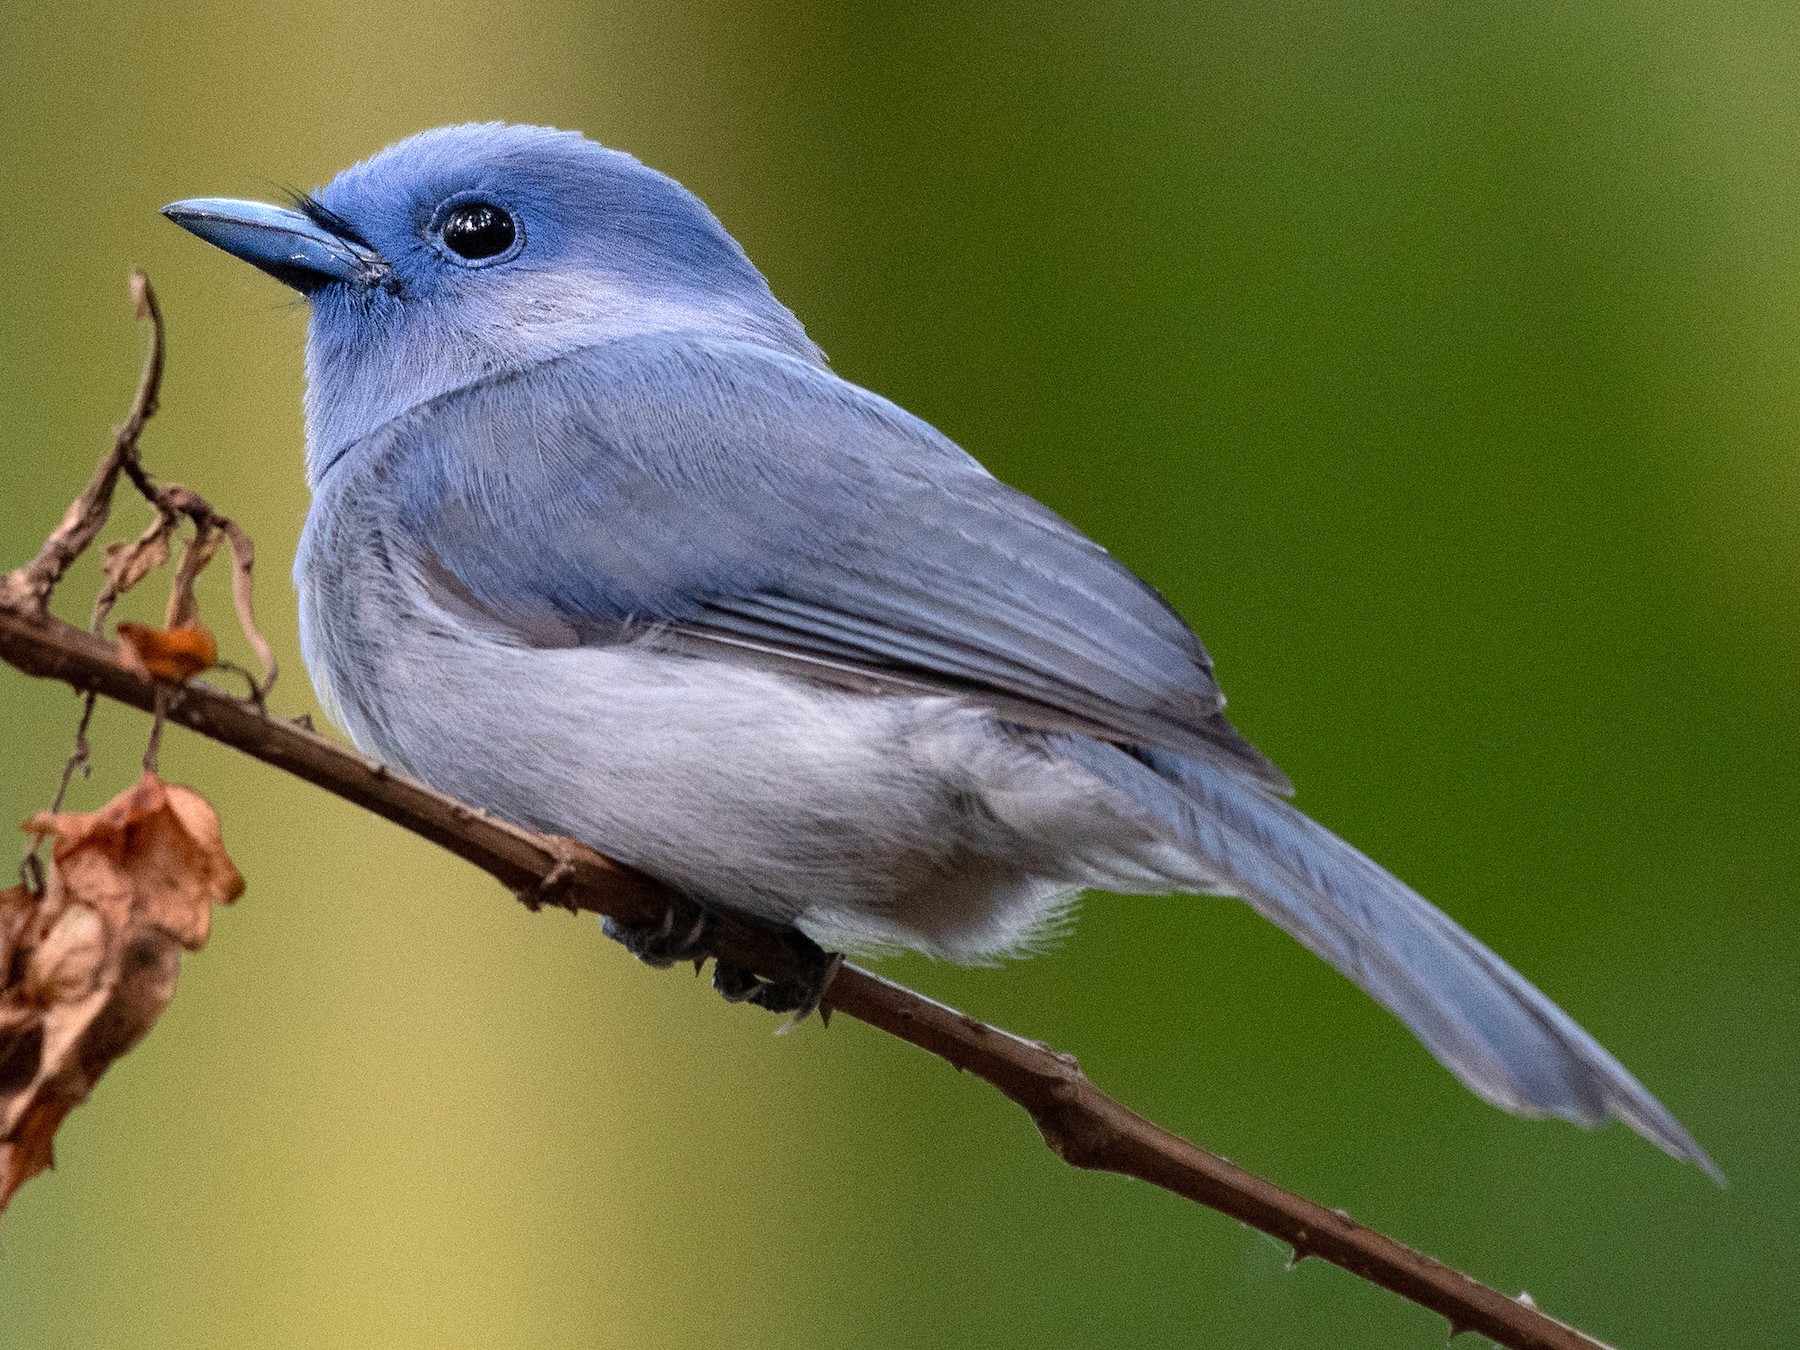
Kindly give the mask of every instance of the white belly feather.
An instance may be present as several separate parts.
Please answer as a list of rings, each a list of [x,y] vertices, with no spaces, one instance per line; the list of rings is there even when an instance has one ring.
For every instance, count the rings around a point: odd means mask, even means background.
[[[856,949],[899,945],[970,963],[1017,951],[1048,937],[1084,885],[1167,891],[1173,857],[1157,830],[1086,772],[1003,727],[984,710],[954,698],[872,695],[821,686],[784,673],[632,646],[533,647],[445,608],[441,598],[374,546],[352,561],[314,551],[302,574],[303,641],[314,685],[360,747],[445,792],[525,826],[572,835],[703,900],[793,923],[825,946]]]

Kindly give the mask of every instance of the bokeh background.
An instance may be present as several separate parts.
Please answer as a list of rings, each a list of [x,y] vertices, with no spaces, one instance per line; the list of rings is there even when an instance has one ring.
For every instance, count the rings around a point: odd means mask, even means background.
[[[887,971],[987,1018],[1077,1052],[1100,1083],[1172,1128],[1630,1348],[1790,1345],[1797,1311],[1800,829],[1800,32],[1791,5],[1329,3],[1309,6],[699,3],[45,5],[6,0],[0,68],[0,558],[24,559],[80,484],[127,401],[142,351],[124,296],[127,266],[149,267],[170,317],[170,372],[147,458],[242,518],[261,544],[263,609],[287,666],[281,708],[309,710],[286,573],[305,508],[298,401],[304,313],[281,288],[157,219],[165,200],[312,185],[397,136],[447,121],[504,117],[578,127],[679,176],[711,203],[845,373],[911,407],[1108,544],[1191,616],[1217,657],[1236,719],[1301,785],[1300,803],[1441,902],[1585,1022],[1683,1118],[1732,1178],[1723,1192],[1625,1132],[1516,1121],[1477,1103],[1351,986],[1232,902],[1096,898],[1061,951],[995,972],[894,961]],[[634,965],[587,921],[526,911],[468,867],[272,771],[175,732],[163,766],[215,800],[251,890],[187,970],[171,1012],[63,1131],[58,1171],[29,1185],[3,1224],[0,1342],[9,1347],[1141,1346],[1438,1347],[1441,1321],[1167,1194],[1061,1168],[995,1093],[853,1023],[774,1039],[771,1019]],[[47,802],[73,729],[72,697],[0,669],[0,821]],[[145,721],[106,709],[89,806],[130,779]],[[90,563],[63,600],[79,616],[93,592]]]

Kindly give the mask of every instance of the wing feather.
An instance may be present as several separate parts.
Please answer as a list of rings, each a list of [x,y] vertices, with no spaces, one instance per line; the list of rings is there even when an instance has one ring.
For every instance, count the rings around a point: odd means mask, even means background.
[[[1285,793],[1287,780],[1222,719],[1223,698],[1202,644],[1158,594],[1052,511],[1001,483],[932,427],[822,368],[750,344],[662,337],[614,341],[477,383],[423,405],[382,429],[367,448],[401,484],[407,526],[441,568],[490,612],[522,623],[553,621],[610,641],[632,626],[667,625],[846,669],[1039,710],[1051,725],[1082,725],[1113,741],[1206,756]]]

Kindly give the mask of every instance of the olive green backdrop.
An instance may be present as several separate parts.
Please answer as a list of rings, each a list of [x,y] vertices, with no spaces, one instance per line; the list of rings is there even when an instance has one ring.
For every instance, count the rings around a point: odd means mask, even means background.
[[[1215,1149],[1632,1348],[1789,1345],[1796,1311],[1800,742],[1800,30],[1790,5],[1340,3],[1308,6],[601,3],[310,4],[5,5],[0,77],[0,558],[22,560],[78,487],[126,404],[142,349],[124,298],[128,265],[151,269],[172,328],[165,408],[146,440],[155,470],[196,485],[253,529],[287,713],[310,708],[285,574],[301,522],[301,307],[282,289],[156,218],[165,200],[310,185],[404,133],[451,120],[506,118],[578,127],[677,175],[710,201],[847,376],[899,400],[1104,541],[1190,615],[1216,656],[1237,720],[1300,784],[1300,803],[1437,899],[1578,1016],[1671,1105],[1732,1178],[1723,1192],[1625,1132],[1516,1121],[1477,1103],[1358,991],[1230,901],[1095,898],[1060,952],[994,972],[890,962],[899,979],[1067,1050],[1124,1100]],[[58,1170],[25,1190],[0,1233],[0,1342],[9,1347],[1139,1346],[1437,1348],[1441,1321],[1158,1191],[1063,1169],[995,1093],[853,1023],[772,1038],[773,1020],[632,964],[585,919],[526,912],[486,879],[368,816],[179,732],[163,767],[211,795],[251,888],[188,967],[172,1010],[63,1131]],[[0,669],[0,822],[44,805],[73,731],[73,699]],[[146,724],[108,709],[89,806],[129,781]],[[86,609],[92,564],[71,580],[65,610]]]

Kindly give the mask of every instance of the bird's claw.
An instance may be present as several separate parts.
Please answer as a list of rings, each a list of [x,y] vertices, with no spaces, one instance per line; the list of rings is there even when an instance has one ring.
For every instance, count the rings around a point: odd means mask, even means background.
[[[721,960],[715,960],[713,984],[716,991],[729,1002],[746,1002],[774,1013],[788,1013],[792,1015],[784,1030],[799,1024],[817,1010],[825,1021],[829,1014],[821,1010],[824,998],[844,961],[842,954],[827,953],[802,934],[793,931],[788,937],[790,949],[800,962],[801,973],[793,978],[777,981],[764,978],[744,967]]]
[[[691,904],[672,902],[665,910],[661,922],[653,926],[632,926],[609,917],[603,919],[603,930],[606,936],[618,942],[644,963],[658,969],[665,969],[683,961],[693,961],[697,969],[710,953],[715,921],[709,912]]]
[[[844,960],[841,955],[828,953],[797,930],[785,930],[782,936],[798,975],[782,980],[768,979],[737,963],[716,958],[713,948],[717,926],[713,913],[688,901],[673,899],[656,925],[630,925],[610,917],[603,918],[603,932],[647,965],[661,969],[692,960],[698,973],[708,956],[715,956],[713,986],[729,1002],[750,1004],[775,1013],[792,1014],[788,1027],[797,1024],[816,1011],[824,1020],[829,1014],[822,1010],[823,999]]]

